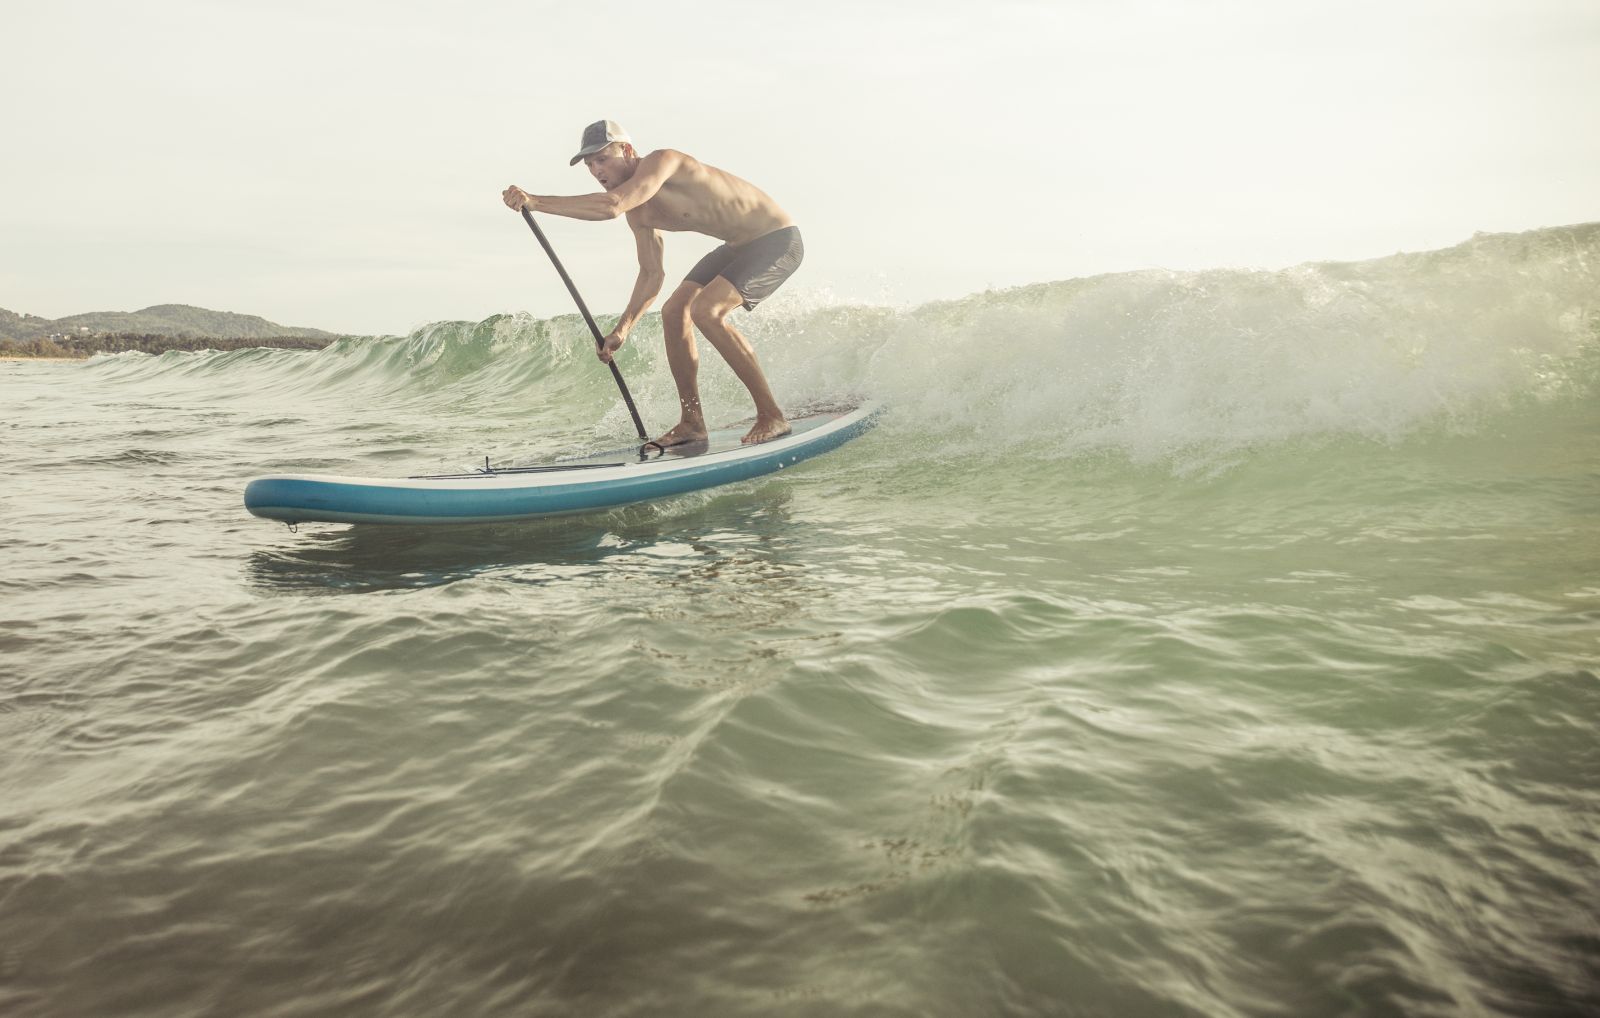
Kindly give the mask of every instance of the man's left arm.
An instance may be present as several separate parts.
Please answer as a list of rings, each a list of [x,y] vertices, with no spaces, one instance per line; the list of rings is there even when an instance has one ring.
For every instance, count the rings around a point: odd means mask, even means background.
[[[504,202],[512,209],[524,209],[584,220],[597,221],[615,219],[650,200],[677,169],[681,161],[680,154],[668,150],[661,150],[644,157],[632,177],[615,190],[579,196],[543,196],[531,195],[514,186],[507,188],[503,195]]]

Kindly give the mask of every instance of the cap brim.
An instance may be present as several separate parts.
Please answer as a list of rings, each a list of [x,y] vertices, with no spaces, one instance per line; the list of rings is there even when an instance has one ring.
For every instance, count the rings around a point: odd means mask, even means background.
[[[612,143],[607,141],[596,145],[586,147],[580,150],[569,162],[569,166],[574,166],[588,156],[602,150]]]

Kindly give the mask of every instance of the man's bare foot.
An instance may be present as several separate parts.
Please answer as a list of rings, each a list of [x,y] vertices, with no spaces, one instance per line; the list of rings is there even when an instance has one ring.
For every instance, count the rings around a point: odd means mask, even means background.
[[[741,440],[743,444],[754,444],[768,441],[781,437],[790,433],[791,429],[787,422],[781,417],[769,418],[758,416],[756,423]]]
[[[664,448],[704,441],[707,439],[707,432],[703,424],[681,421],[657,439],[654,444]]]

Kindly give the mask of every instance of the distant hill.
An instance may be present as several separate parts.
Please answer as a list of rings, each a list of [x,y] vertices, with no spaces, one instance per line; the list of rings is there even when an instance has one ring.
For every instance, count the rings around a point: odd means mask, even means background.
[[[20,315],[4,309],[0,309],[0,338],[26,339],[47,335],[52,331],[53,321],[30,315]]]
[[[137,334],[141,335],[225,339],[304,337],[333,340],[337,334],[309,328],[281,326],[256,316],[216,311],[185,305],[167,304],[148,307],[134,312],[91,312],[52,320],[0,309],[0,339],[27,340],[57,336],[77,338],[108,334]]]

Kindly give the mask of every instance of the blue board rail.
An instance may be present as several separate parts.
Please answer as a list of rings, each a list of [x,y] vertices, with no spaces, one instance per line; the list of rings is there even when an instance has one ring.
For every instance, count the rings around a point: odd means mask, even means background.
[[[315,522],[409,524],[489,523],[574,514],[664,498],[770,474],[831,450],[864,432],[875,423],[882,407],[870,404],[791,419],[792,434],[757,445],[737,446],[737,431],[731,442],[716,435],[698,451],[669,449],[664,455],[627,462],[613,456],[530,468],[488,469],[478,473],[390,479],[335,475],[289,474],[253,478],[245,487],[244,506],[254,515],[291,524]]]

